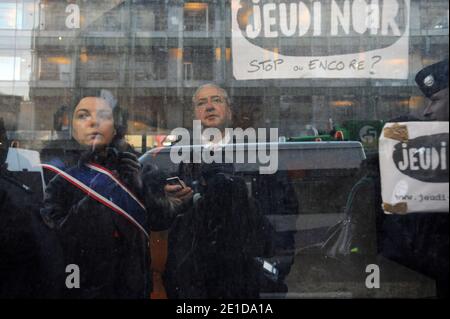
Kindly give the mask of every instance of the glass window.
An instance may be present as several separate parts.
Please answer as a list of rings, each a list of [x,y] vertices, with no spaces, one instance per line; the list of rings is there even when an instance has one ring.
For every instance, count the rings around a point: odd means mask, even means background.
[[[90,31],[122,31],[123,24],[124,22],[125,10],[123,5],[109,5],[98,7],[98,4],[94,3],[87,7],[86,16],[87,16],[86,23],[86,28]]]
[[[37,23],[39,14],[36,10],[34,1],[30,0],[23,1],[2,1],[0,4],[0,29],[8,29],[29,30],[33,28]]]
[[[40,20],[40,29],[43,30],[59,31],[66,30],[66,20],[68,16],[66,10],[67,4],[57,1],[49,1],[40,4],[40,13],[41,11]]]
[[[89,81],[115,81],[120,78],[121,62],[121,56],[119,55],[109,53],[107,54],[101,54],[95,53],[91,54],[87,53],[86,56],[86,60],[81,62],[80,66],[81,70],[80,74],[81,80],[85,83]]]
[[[32,67],[31,60],[31,56],[30,52],[19,50],[14,53],[10,51],[5,52],[0,51],[0,63],[2,66],[2,73],[0,77],[0,81],[26,81],[30,80],[30,76]]]
[[[0,213],[14,211],[8,203],[27,198],[39,227],[61,231],[58,222],[69,223],[74,247],[66,247],[92,281],[87,290],[65,291],[55,297],[93,296],[106,297],[102,287],[112,287],[114,298],[135,298],[152,285],[144,278],[155,278],[153,297],[184,298],[429,298],[448,296],[448,232],[448,210],[409,213],[408,192],[412,189],[426,190],[436,186],[436,194],[423,194],[423,203],[448,203],[448,183],[426,182],[418,188],[412,175],[429,165],[448,169],[448,132],[422,135],[428,144],[408,149],[417,131],[402,135],[406,121],[434,127],[448,121],[448,111],[436,117],[433,107],[444,98],[423,94],[448,92],[448,74],[438,77],[444,66],[416,83],[416,75],[424,68],[448,58],[449,3],[443,0],[336,0],[328,1],[258,0],[100,0],[78,1],[52,0],[0,0],[0,200]],[[89,159],[105,168],[124,183],[109,180],[95,193],[126,187],[136,198],[118,191],[137,206],[128,207],[133,213],[143,207],[135,199],[149,190],[162,203],[170,198],[174,220],[158,220],[152,230],[138,218],[123,220],[115,205],[105,205],[89,192],[92,207],[79,202],[69,186],[55,187],[65,208],[42,217],[44,195],[54,176],[37,165],[42,162],[54,170],[76,168]],[[393,197],[403,199],[395,205],[383,202],[380,140],[386,133],[398,138],[396,155],[412,168],[395,181]],[[144,167],[158,168],[143,185],[120,173],[123,153],[134,153]],[[184,144],[201,144],[203,162],[176,162],[171,151]],[[234,148],[234,162],[204,160],[222,154],[227,147],[241,140],[230,133],[244,132],[245,163],[238,162],[239,148]],[[248,154],[253,146],[276,146],[276,172],[265,175],[260,171],[271,152]],[[181,208],[164,187],[169,183],[193,189]],[[371,289],[366,286],[366,266],[376,264],[381,272],[381,289]],[[22,236],[0,247],[0,258],[20,267],[21,263],[2,252],[3,246],[15,251]],[[66,261],[44,257],[49,263],[35,269],[53,269]],[[123,273],[140,271],[136,265],[146,265],[138,282]],[[90,122],[92,131],[79,135],[81,124]],[[337,237],[348,240],[344,245],[328,247]],[[7,285],[26,289],[28,283],[18,280]],[[0,246],[6,232],[0,215]],[[73,111],[83,101],[82,115],[75,116]],[[384,129],[392,121],[401,123],[400,127]],[[0,266],[0,281],[17,275],[4,275]],[[78,210],[78,205],[85,209],[68,217],[64,214]],[[153,264],[146,266],[148,254],[152,254]],[[386,207],[402,214],[385,214]],[[101,193],[104,199],[114,198],[112,193]],[[437,135],[447,136],[447,140],[434,141]],[[432,178],[445,179],[440,170]],[[113,245],[99,250],[99,242]],[[422,215],[431,216],[429,221],[420,220]],[[38,156],[41,162],[31,165]]]
[[[140,81],[159,80],[167,79],[167,66],[168,68],[167,60],[168,56],[167,51],[163,48],[152,48],[144,49],[139,53],[135,53],[135,67],[136,68],[132,69],[136,81]]]
[[[214,57],[214,53],[213,49],[209,48],[197,47],[185,47],[183,52],[184,74],[184,79],[188,81],[193,80],[213,80]]]
[[[71,71],[72,63],[71,59],[69,56],[62,54],[54,53],[40,56],[39,65],[39,80],[48,81],[68,81],[71,79],[72,69]]]
[[[8,2],[4,3],[0,3],[0,13],[1,17],[0,21],[2,21],[0,25],[2,29],[15,29],[17,21],[16,20],[17,15],[15,2]]]
[[[449,27],[448,4],[444,3],[438,3],[426,1],[422,1],[422,10],[427,13],[421,16],[423,25],[426,30],[435,31],[439,31],[448,30]]]
[[[143,31],[166,31],[167,27],[167,15],[165,5],[160,3],[154,4],[156,3],[150,4],[147,2],[143,2],[145,3],[140,3],[133,6],[133,10],[135,10],[133,14],[136,20],[136,30]]]
[[[188,2],[184,4],[184,30],[187,31],[205,31],[203,32],[213,31],[214,19],[214,8],[209,3],[201,2]]]

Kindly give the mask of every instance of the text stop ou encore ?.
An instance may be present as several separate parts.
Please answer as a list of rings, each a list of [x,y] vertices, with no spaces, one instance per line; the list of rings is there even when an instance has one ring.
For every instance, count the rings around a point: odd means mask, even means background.
[[[382,60],[382,57],[377,55],[372,57],[370,61],[354,59],[347,64],[345,62],[336,60],[328,59],[311,59],[305,66],[301,65],[296,65],[292,66],[292,70],[296,72],[300,71],[321,69],[327,71],[341,71],[346,69],[356,71],[362,71],[368,68],[372,68]],[[283,65],[286,62],[282,59],[271,59],[260,61],[254,59],[249,64],[250,68],[247,73],[253,73],[263,71],[268,72],[273,71],[277,71],[279,66]]]

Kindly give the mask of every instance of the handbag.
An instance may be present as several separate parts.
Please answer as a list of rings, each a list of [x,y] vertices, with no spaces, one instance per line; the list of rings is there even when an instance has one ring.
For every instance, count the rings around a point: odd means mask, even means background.
[[[330,228],[327,232],[324,241],[321,246],[321,251],[326,258],[331,258],[346,262],[353,255],[369,254],[372,252],[374,243],[372,234],[374,234],[374,228],[370,228],[376,224],[370,225],[372,218],[357,218],[354,213],[364,214],[369,210],[364,210],[357,211],[355,208],[355,201],[360,193],[367,198],[367,192],[360,192],[367,186],[373,186],[373,179],[367,176],[363,176],[352,188],[348,197],[344,210],[344,218]],[[369,223],[368,229],[363,228]]]

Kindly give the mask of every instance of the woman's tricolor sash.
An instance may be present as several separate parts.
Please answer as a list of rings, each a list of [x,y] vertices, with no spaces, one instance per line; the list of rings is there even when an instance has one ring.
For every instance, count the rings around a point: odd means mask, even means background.
[[[149,236],[147,231],[148,227],[147,223],[148,219],[145,207],[127,187],[109,171],[99,164],[87,164],[64,171],[54,166],[46,164],[41,166],[57,174],[76,187],[93,199],[102,204],[121,216],[141,230],[148,239]]]

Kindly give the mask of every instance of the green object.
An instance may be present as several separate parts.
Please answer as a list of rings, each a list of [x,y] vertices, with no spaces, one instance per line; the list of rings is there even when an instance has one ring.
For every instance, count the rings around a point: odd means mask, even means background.
[[[345,131],[344,136],[345,140],[353,141],[357,141],[361,142],[366,150],[373,150],[378,149],[378,141],[385,123],[382,121],[363,121],[349,120],[342,123],[342,130]]]
[[[351,253],[359,253],[359,248],[355,247],[357,248],[352,248],[351,251]]]
[[[377,150],[378,148],[378,141],[385,123],[382,121],[369,121],[350,120],[344,122],[340,125],[335,126],[332,132],[320,132],[320,135],[316,136],[305,136],[291,137],[286,140],[289,142],[314,142],[318,140],[323,141],[338,141],[334,134],[340,131],[344,141],[356,141],[362,143],[366,151]]]
[[[287,140],[290,142],[314,142],[318,140],[319,139],[322,141],[332,141],[335,139],[330,135],[319,135],[317,136],[307,136],[295,137],[291,137]]]

